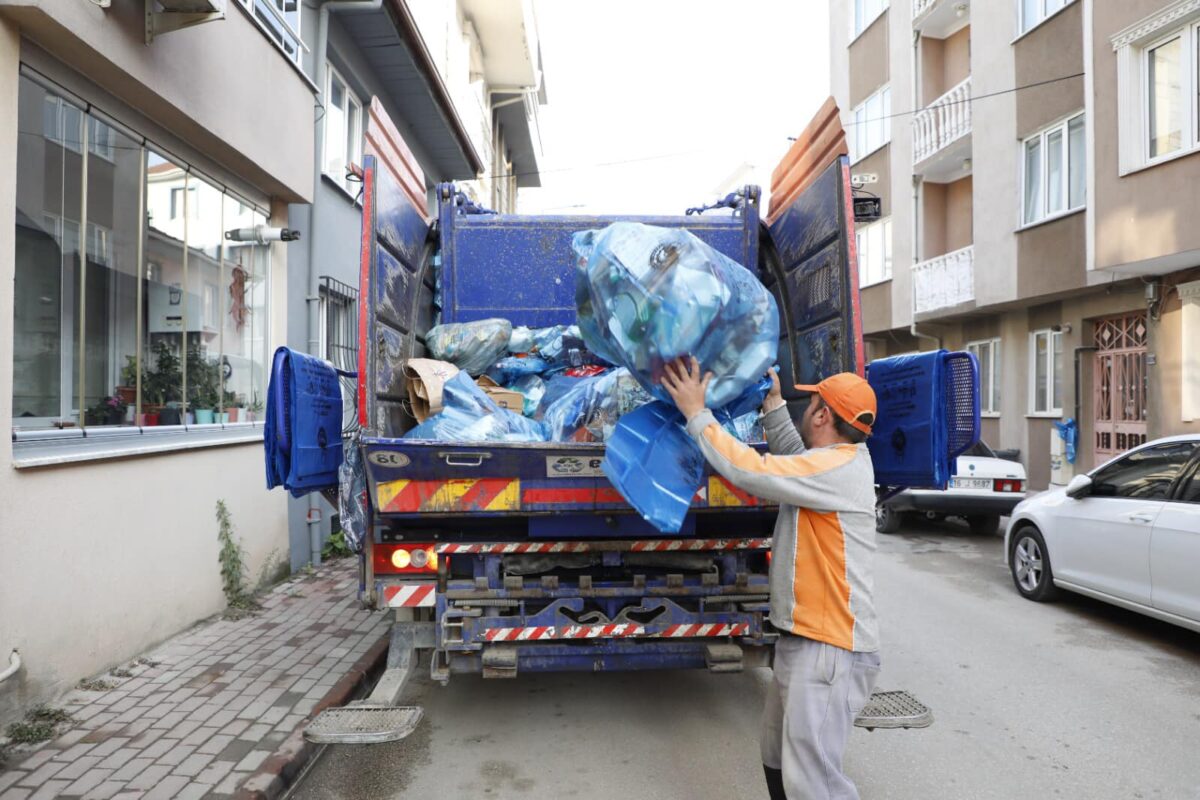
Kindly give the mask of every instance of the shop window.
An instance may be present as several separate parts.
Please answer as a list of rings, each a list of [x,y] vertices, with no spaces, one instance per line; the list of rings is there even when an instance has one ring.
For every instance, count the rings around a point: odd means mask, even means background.
[[[265,214],[200,177],[195,170],[124,134],[28,77],[21,77],[17,117],[25,136],[20,136],[17,181],[13,410],[14,430],[110,426],[156,426],[233,420],[237,409],[259,409],[265,395],[267,246],[224,243],[223,230],[266,223]],[[40,131],[25,120],[42,118]]]

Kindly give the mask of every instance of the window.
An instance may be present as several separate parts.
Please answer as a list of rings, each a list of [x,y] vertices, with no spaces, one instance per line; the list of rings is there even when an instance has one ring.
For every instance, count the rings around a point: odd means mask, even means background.
[[[1149,447],[1132,453],[1096,473],[1092,477],[1091,495],[1098,497],[1122,497],[1142,499],[1165,499],[1172,483],[1191,456],[1195,446],[1192,442],[1176,442]]]
[[[249,15],[254,20],[269,39],[275,43],[289,60],[299,65],[303,46],[300,35],[301,16],[299,0],[238,0]]]
[[[1182,502],[1187,502],[1200,504],[1200,470],[1193,469],[1191,476],[1183,484],[1176,498]]]
[[[1020,0],[1020,33],[1025,33],[1038,25],[1068,5],[1073,0]]]
[[[879,16],[889,7],[889,0],[853,0],[851,27],[851,36],[852,40],[861,34]]]
[[[347,164],[362,164],[362,105],[349,89],[340,74],[330,65],[328,71],[327,99],[325,116],[324,165],[325,173],[352,194],[357,195],[357,184],[346,179]]]
[[[1119,171],[1121,175],[1167,160],[1200,150],[1200,75],[1200,9],[1181,15],[1176,3],[1165,6],[1162,11],[1135,24],[1113,37],[1113,46],[1117,52],[1118,78]]]
[[[856,229],[856,240],[860,288],[892,279],[892,224],[889,218]]]
[[[891,130],[891,110],[890,87],[885,86],[869,97],[854,110],[854,130],[849,142],[851,161],[855,162],[865,157],[889,142]]]
[[[997,338],[967,343],[967,350],[975,355],[979,363],[980,375],[980,397],[982,413],[994,415],[1000,412],[1001,367],[1000,340]]]
[[[1030,354],[1030,391],[1029,406],[1031,414],[1058,415],[1062,414],[1062,333],[1047,329],[1031,333]]]
[[[1023,196],[1022,225],[1029,225],[1082,208],[1086,201],[1086,172],[1084,114],[1079,114],[1031,137],[1023,142]]]
[[[19,160],[31,168],[17,171],[12,396],[15,432],[54,427],[142,426],[232,421],[240,407],[250,411],[265,398],[267,353],[265,288],[269,247],[225,243],[222,231],[267,222],[264,214],[199,177],[194,169],[170,160],[24,75],[20,78],[17,114],[22,130],[36,129],[39,116],[43,123],[40,134],[19,137]],[[90,146],[79,147],[85,129]]]

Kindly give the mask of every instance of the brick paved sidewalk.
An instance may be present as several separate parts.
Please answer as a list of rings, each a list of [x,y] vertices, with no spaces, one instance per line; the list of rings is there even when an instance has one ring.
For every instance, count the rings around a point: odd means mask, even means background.
[[[343,559],[283,583],[259,598],[263,610],[239,620],[219,619],[205,622],[160,646],[130,666],[131,678],[101,677],[116,687],[106,691],[73,690],[58,705],[74,716],[74,727],[34,750],[10,754],[7,771],[0,772],[0,800],[61,797],[108,798],[272,797],[312,752],[301,736],[304,721],[326,706],[344,703],[386,653],[389,616],[360,609],[356,600],[357,560]]]

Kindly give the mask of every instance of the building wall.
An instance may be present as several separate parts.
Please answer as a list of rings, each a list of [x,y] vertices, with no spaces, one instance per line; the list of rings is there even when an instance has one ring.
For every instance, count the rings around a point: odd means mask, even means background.
[[[1086,287],[1086,216],[1082,211],[1022,230],[1017,235],[1017,295],[1022,298],[1039,297]]]
[[[24,668],[0,687],[0,723],[11,721],[33,704],[49,701],[81,679],[117,665],[223,607],[214,504],[225,500],[246,556],[247,576],[252,585],[286,570],[287,536],[284,494],[264,490],[261,442],[36,468],[14,468],[14,445],[7,432],[0,439],[0,545],[0,645],[5,661],[11,648],[20,649]],[[277,51],[234,6],[225,21],[143,44],[141,5],[116,4],[108,15],[91,4],[31,3],[0,12],[0,108],[17,109],[21,60],[54,57],[86,72],[73,78],[76,84],[94,81],[118,94],[105,110],[120,110],[178,149],[184,158],[199,153],[214,172],[229,168],[229,182],[270,203],[271,224],[286,224],[286,199],[304,198],[311,187],[311,154],[310,124],[312,93]],[[0,226],[0,321],[13,331],[18,120],[11,112],[0,123],[0,216],[10,223]],[[287,249],[273,245],[267,303],[272,343],[285,340]],[[0,339],[0,420],[11,420],[14,348],[11,334]],[[222,59],[227,81],[199,80],[194,65]],[[251,67],[264,83],[242,79]],[[146,117],[126,109],[136,105]]]
[[[1110,40],[1114,34],[1167,5],[1163,0],[1130,0],[1121,3],[1093,2],[1093,64],[1095,93],[1089,110],[1094,120],[1095,189],[1092,194],[1095,217],[1095,269],[1105,269],[1200,250],[1200,226],[1193,223],[1194,216],[1180,199],[1192,197],[1200,180],[1200,154],[1189,155],[1120,177],[1119,173],[1118,144],[1118,87],[1117,54],[1113,51]],[[1162,272],[1200,264],[1200,253],[1192,253],[1181,262],[1158,271]]]
[[[891,316],[893,327],[907,329],[912,320],[911,275],[913,244],[915,235],[916,213],[911,165],[913,143],[911,117],[895,112],[915,107],[917,89],[913,72],[913,63],[911,3],[894,3],[886,14],[889,28],[889,41],[896,44],[888,50],[888,79],[891,89],[893,114],[890,149],[893,161],[888,189],[892,222],[893,258],[893,276],[891,282]]]
[[[920,67],[921,83],[920,106],[927,106],[970,76],[970,30],[969,25],[944,39],[923,38],[920,47]]]
[[[1156,363],[1149,367],[1150,387],[1147,398],[1150,422],[1150,436],[1155,437],[1200,432],[1200,420],[1184,421],[1182,404],[1184,383],[1189,381],[1192,386],[1200,386],[1200,371],[1195,363],[1185,367],[1183,359],[1184,315],[1183,304],[1176,291],[1167,290],[1157,324],[1150,324],[1149,331],[1148,352],[1154,355]],[[1168,286],[1200,279],[1200,270],[1193,270],[1171,276],[1166,282]]]
[[[952,252],[971,245],[973,240],[972,226],[973,222],[973,178],[968,176],[945,186],[945,231],[944,252]]]
[[[1074,2],[1012,44],[1015,63],[1016,86],[1032,87],[1015,93],[1018,137],[1024,137],[1084,107],[1084,80],[1082,76],[1064,80],[1056,80],[1063,77],[1083,73],[1082,2]]]
[[[858,105],[876,90],[888,82],[889,76],[889,24],[892,18],[892,8],[883,12],[849,47],[849,110]]]

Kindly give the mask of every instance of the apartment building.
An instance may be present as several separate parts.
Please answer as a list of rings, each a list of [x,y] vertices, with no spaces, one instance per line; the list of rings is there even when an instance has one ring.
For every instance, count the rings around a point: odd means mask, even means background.
[[[232,229],[287,225],[288,204],[312,199],[312,89],[298,64],[299,49],[282,34],[295,24],[295,4],[250,0],[110,4],[61,0],[2,0],[0,12],[0,240],[0,374],[0,417],[10,426],[0,443],[0,659],[18,649],[23,667],[0,685],[0,723],[224,608],[215,505],[223,500],[234,522],[252,584],[286,570],[287,533],[285,497],[263,489],[262,416],[270,351],[286,339],[287,248],[283,244],[225,238]]]
[[[1200,428],[1200,300],[1200,229],[1187,223],[1183,203],[1200,169],[1196,103],[1200,1],[1101,3],[1090,0],[831,0],[832,86],[850,139],[852,176],[861,190],[882,197],[883,217],[856,230],[865,333],[870,358],[934,348],[968,349],[980,357],[984,439],[994,448],[1019,449],[1034,490],[1050,484],[1053,422],[1073,417],[1081,427],[1074,471],[1085,470],[1145,440]]]

